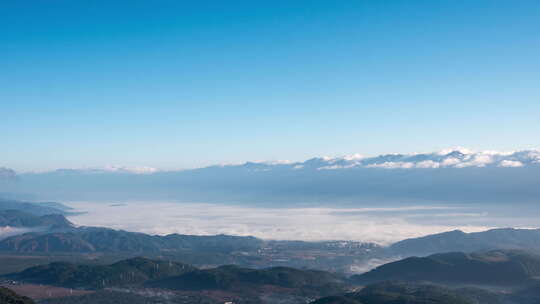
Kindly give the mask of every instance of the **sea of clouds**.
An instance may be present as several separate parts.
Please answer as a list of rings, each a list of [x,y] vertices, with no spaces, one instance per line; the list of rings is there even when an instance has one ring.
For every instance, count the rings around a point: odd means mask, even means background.
[[[353,240],[378,243],[384,245],[403,239],[458,229],[468,232],[481,231],[497,227],[529,227],[535,223],[535,218],[522,215],[513,215],[503,210],[481,210],[486,207],[430,206],[378,207],[358,208],[307,207],[303,208],[271,208],[213,204],[161,202],[115,203],[72,202],[67,205],[85,213],[69,217],[76,225],[93,226],[101,226],[160,235],[174,233],[198,235],[228,234],[245,236],[250,235],[265,239],[322,241],[323,240]]]

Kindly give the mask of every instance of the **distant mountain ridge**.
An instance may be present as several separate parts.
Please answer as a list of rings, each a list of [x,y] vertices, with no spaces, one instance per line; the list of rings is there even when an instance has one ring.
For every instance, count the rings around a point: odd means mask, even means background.
[[[540,183],[536,177],[540,175],[540,150],[528,150],[508,153],[500,152],[470,152],[463,149],[441,152],[413,154],[390,154],[373,157],[352,156],[331,158],[327,157],[314,158],[301,162],[249,162],[237,165],[221,165],[195,169],[174,171],[111,169],[68,169],[37,173],[18,173],[17,182],[0,183],[0,193],[10,193],[17,195],[28,193],[38,193],[40,198],[50,200],[106,201],[117,200],[159,200],[222,203],[232,202],[249,204],[268,203],[291,206],[296,202],[311,203],[353,204],[358,205],[376,201],[381,203],[412,202],[464,202],[489,203],[510,202],[535,203],[540,194]]]
[[[252,251],[259,248],[263,241],[254,237],[247,237],[223,235],[207,236],[197,236],[173,234],[161,236],[96,227],[81,227],[62,232],[56,232],[44,233],[34,232],[13,236],[0,241],[0,251],[5,251],[22,253],[69,252],[87,253],[92,252],[106,252],[111,253],[116,252],[133,253],[158,253],[164,251],[171,251],[180,250],[196,252],[207,251],[215,253],[228,253],[234,251]]]
[[[59,203],[51,202],[43,202],[39,203],[35,202],[27,202],[9,199],[0,198],[0,211],[14,210],[19,211],[38,216],[48,215],[55,214],[66,214],[71,208],[68,207]]]
[[[76,226],[68,220],[61,214],[51,214],[39,216],[34,215],[23,211],[15,210],[0,210],[0,227],[4,226],[17,227],[43,227],[49,230],[66,229],[70,229]]]
[[[524,229],[503,228],[499,229],[493,229],[481,232],[467,233],[457,230],[436,234],[429,235],[422,237],[403,240],[392,244],[389,248],[389,252],[394,255],[408,256],[417,255],[427,255],[437,253],[454,251],[471,252],[483,250],[500,249],[540,249],[540,229]]]
[[[476,167],[520,167],[530,165],[540,165],[540,149],[533,149],[507,152],[493,151],[474,151],[463,148],[456,148],[436,152],[404,154],[395,153],[372,156],[364,156],[360,154],[356,154],[339,157],[315,157],[302,162],[274,161],[246,162],[242,164],[232,164],[216,165],[195,169],[181,170],[190,171],[211,168],[241,167],[253,170],[291,169],[296,170],[308,169],[325,170],[360,168],[411,169],[457,168]],[[85,173],[90,174],[108,173],[131,174],[149,174],[161,172],[175,172],[174,170],[164,171],[149,167],[136,167],[106,166],[108,167],[60,169],[48,173],[69,174]]]
[[[0,182],[5,181],[11,181],[16,180],[17,176],[16,172],[12,169],[3,167],[0,167]]]

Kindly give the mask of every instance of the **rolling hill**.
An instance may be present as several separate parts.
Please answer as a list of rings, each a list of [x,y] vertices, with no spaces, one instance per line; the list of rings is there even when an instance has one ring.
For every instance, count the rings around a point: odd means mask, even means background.
[[[11,210],[16,210],[21,211],[32,214],[38,216],[48,215],[53,214],[66,214],[70,208],[58,203],[50,202],[37,203],[31,202],[24,202],[15,200],[7,199],[0,198],[0,211]]]
[[[471,252],[483,250],[504,249],[540,249],[540,229],[522,229],[505,228],[501,229],[492,229],[487,231],[472,233],[466,233],[458,230],[430,235],[424,237],[408,239],[392,244],[389,249],[389,252],[394,255],[404,256],[423,255],[427,255],[435,253],[450,252],[456,251],[465,252]]]
[[[400,280],[410,282],[419,282],[426,281],[447,284],[466,284],[512,286],[516,286],[534,282],[540,275],[540,256],[520,251],[491,251],[487,252],[466,254],[459,252],[436,254],[426,257],[412,257],[380,266],[364,274],[352,276],[351,281],[360,284],[364,284],[390,280]]]
[[[49,229],[67,229],[74,228],[74,225],[69,221],[61,214],[50,214],[39,216],[33,214],[18,210],[0,210],[0,226],[21,227],[43,227]]]
[[[173,262],[152,260],[143,258],[133,258],[108,265],[82,265],[63,262],[57,262],[41,266],[32,267],[18,273],[8,275],[7,277],[15,280],[38,284],[44,284],[71,288],[94,289],[99,289],[107,287],[137,285],[147,281],[177,275],[196,270],[196,268],[186,264]]]
[[[370,285],[358,292],[341,295],[322,298],[311,303],[314,304],[497,304],[497,302],[487,302],[483,300],[474,300],[466,295],[458,291],[438,286],[422,284],[420,285],[397,282],[385,282],[371,285]]]
[[[346,292],[348,285],[345,278],[328,272],[312,270],[305,270],[283,267],[277,267],[265,269],[249,269],[231,265],[208,269],[198,269],[190,265],[160,260],[152,260],[140,257],[120,261],[109,265],[87,265],[58,262],[29,268],[21,272],[6,275],[5,278],[26,283],[40,284],[71,288],[99,290],[112,287],[124,287],[147,288],[171,290],[182,292],[226,292],[241,295],[253,295],[256,290],[274,292],[284,292],[294,294],[320,296]]]
[[[61,252],[70,253],[106,252],[110,253],[121,252],[133,254],[140,253],[154,253],[176,251],[227,253],[234,251],[250,251],[257,250],[262,245],[263,241],[254,237],[230,236],[226,235],[200,236],[173,234],[162,236],[96,227],[80,227],[61,232],[43,233],[34,232],[8,237],[0,242],[0,251],[8,252],[27,253]]]
[[[257,286],[268,285],[272,285],[287,288],[327,289],[330,290],[335,289],[340,290],[343,286],[344,280],[338,276],[324,271],[306,270],[301,270],[285,267],[277,267],[259,270],[249,269],[231,265],[210,269],[199,270],[168,278],[147,283],[147,286],[152,287],[179,290],[209,290],[216,289],[223,290],[244,289]]]

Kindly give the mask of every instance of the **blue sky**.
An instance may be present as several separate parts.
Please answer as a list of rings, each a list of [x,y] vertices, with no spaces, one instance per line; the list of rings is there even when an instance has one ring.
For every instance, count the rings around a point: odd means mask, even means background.
[[[0,1],[0,146],[2,158],[0,165],[23,171],[70,167],[101,166],[109,164],[129,166],[144,165],[167,169],[196,167],[215,163],[281,159],[300,160],[315,156],[360,153],[371,155],[380,153],[430,151],[458,145],[476,149],[510,150],[538,147],[540,104],[540,1],[264,1],[90,1],[56,0],[52,1]]]

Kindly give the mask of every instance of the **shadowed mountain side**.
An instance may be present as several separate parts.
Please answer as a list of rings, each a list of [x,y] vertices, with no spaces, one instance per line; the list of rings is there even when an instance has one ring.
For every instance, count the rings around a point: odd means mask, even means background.
[[[540,256],[518,251],[490,251],[490,252],[466,254],[460,252],[436,254],[426,257],[412,257],[380,266],[364,274],[351,276],[351,281],[360,284],[364,284],[390,280],[397,280],[411,282],[417,282],[426,281],[447,284],[469,284],[486,285],[515,286],[532,283],[540,276]]]
[[[80,265],[62,262],[51,263],[51,264],[29,268],[19,273],[8,275],[9,278],[26,282],[32,283],[52,285],[64,287],[75,288],[98,289],[106,287],[133,285],[140,284],[149,280],[157,279],[176,275],[195,270],[193,266],[175,262],[151,260],[143,258],[133,258],[105,266],[85,265]]]
[[[0,241],[0,251],[33,253],[38,252],[118,252],[141,253],[158,253],[162,251],[187,250],[192,251],[208,251],[216,253],[227,253],[233,251],[253,251],[260,247],[263,241],[253,237],[246,237],[222,235],[206,236],[197,236],[173,234],[161,236],[95,227],[81,227],[66,232],[46,233],[28,233],[10,237]]]
[[[49,233],[45,234],[35,233],[27,233],[19,235],[6,238],[0,242],[0,251],[5,251],[21,253],[39,253],[62,252],[95,252],[96,248],[90,243],[74,233]]]
[[[71,288],[94,289],[101,289],[109,287],[145,287],[184,291],[216,290],[249,293],[256,289],[264,289],[270,286],[290,290],[303,291],[319,296],[345,292],[348,287],[345,278],[328,272],[312,270],[302,270],[284,267],[277,267],[259,270],[243,268],[236,266],[223,266],[211,269],[198,269],[190,265],[160,260],[151,260],[143,258],[134,258],[107,265],[84,265],[61,262],[57,262],[46,265],[32,267],[20,272],[7,275],[4,277],[14,280],[22,281],[26,283],[43,284]]]
[[[7,288],[1,287],[0,288],[0,303],[3,304],[34,304],[34,302],[29,298],[22,296],[19,295]]]
[[[370,285],[358,292],[335,296],[325,297],[311,303],[314,304],[498,304],[500,303],[497,297],[483,291],[470,291],[466,292],[459,290],[453,290],[448,288],[437,286],[424,284],[420,285],[398,282],[385,282],[371,285]]]
[[[58,203],[50,202],[36,203],[17,201],[18,200],[4,199],[0,198],[0,211],[13,210],[21,211],[30,214],[37,216],[49,215],[54,214],[66,214],[66,212],[70,210],[70,208]]]
[[[199,270],[183,274],[179,276],[171,277],[147,283],[147,287],[163,288],[177,290],[209,290],[213,289],[226,290],[241,289],[265,285],[273,285],[288,288],[296,288],[317,289],[322,292],[329,293],[336,291],[343,290],[344,284],[344,280],[339,276],[327,272],[311,270],[301,270],[285,267],[277,267],[259,270],[249,269],[231,265],[211,269]]]
[[[53,214],[38,216],[23,211],[15,210],[0,210],[0,226],[21,227],[46,227],[49,229],[67,229],[74,228],[74,225],[61,214]]]
[[[510,298],[513,302],[513,303],[524,304],[535,304],[540,303],[540,282],[535,284],[534,284],[518,290],[511,295]]]
[[[100,290],[92,293],[80,296],[73,296],[57,298],[44,299],[39,302],[39,304],[164,304],[163,299],[157,298],[146,297],[136,293],[122,292],[107,290]],[[192,303],[211,304],[223,304],[223,302],[213,301],[215,302],[205,302],[195,301]]]

